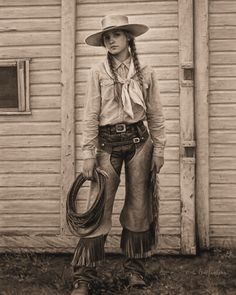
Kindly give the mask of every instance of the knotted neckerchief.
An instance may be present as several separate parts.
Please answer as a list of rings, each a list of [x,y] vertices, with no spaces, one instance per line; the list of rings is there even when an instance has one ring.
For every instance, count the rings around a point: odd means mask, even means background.
[[[128,74],[126,79],[125,79],[121,77],[117,73],[118,82],[122,84],[121,100],[124,112],[126,113],[133,119],[134,117],[131,100],[134,103],[140,105],[146,112],[146,106],[144,101],[143,94],[137,81],[131,78],[133,78],[133,77],[136,73],[134,65],[132,58],[131,61]],[[107,58],[105,61],[105,68],[110,77],[113,79],[113,78],[109,65]]]

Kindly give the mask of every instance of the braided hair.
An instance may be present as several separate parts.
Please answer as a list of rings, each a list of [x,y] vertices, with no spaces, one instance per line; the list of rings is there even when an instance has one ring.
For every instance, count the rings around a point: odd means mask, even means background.
[[[115,71],[114,60],[111,54],[108,51],[107,56],[108,62],[110,70],[114,80],[114,96],[117,101],[119,96],[118,92],[119,94],[118,85],[118,81],[117,72]]]
[[[138,78],[141,88],[143,88],[143,76],[141,70],[140,63],[138,57],[135,41],[134,37],[129,33],[127,33],[128,37],[130,50],[134,65]]]
[[[143,76],[141,70],[140,62],[139,61],[136,47],[135,40],[132,34],[126,31],[122,30],[125,34],[128,40],[128,44],[130,49],[131,56],[133,61],[135,70],[138,78],[141,89],[142,91],[143,89]],[[111,53],[107,52],[107,56],[108,62],[112,76],[113,76],[115,86],[114,89],[115,94],[115,98],[118,98],[118,92],[119,94],[118,87],[118,81],[117,72],[115,71],[114,60]],[[103,46],[105,46],[103,40],[103,38],[102,37]]]

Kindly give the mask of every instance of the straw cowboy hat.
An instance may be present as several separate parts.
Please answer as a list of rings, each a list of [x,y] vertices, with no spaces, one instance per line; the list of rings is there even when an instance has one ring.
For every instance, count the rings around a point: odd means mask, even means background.
[[[101,21],[101,25],[102,25],[101,31],[98,32],[89,36],[85,39],[85,41],[88,45],[95,46],[103,46],[102,39],[102,35],[106,32],[116,29],[122,29],[129,32],[135,37],[139,36],[143,34],[148,31],[149,27],[143,24],[129,24],[128,17],[124,15],[109,15],[104,17]]]

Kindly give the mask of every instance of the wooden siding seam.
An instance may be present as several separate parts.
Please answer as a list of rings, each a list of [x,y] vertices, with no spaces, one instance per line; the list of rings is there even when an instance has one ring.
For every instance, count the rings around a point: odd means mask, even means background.
[[[221,94],[219,93],[225,94],[225,92],[235,94],[236,92],[236,88],[235,90],[229,89],[231,90],[211,90],[211,95],[214,94]],[[212,105],[212,102],[211,103]]]
[[[20,18],[13,18],[15,17],[9,18],[5,18],[1,16],[1,19],[0,20],[2,21],[6,20],[7,21],[24,20],[22,21],[26,20],[24,21],[37,20],[43,20],[45,21],[46,19],[59,20],[60,20],[60,17],[58,16],[46,16],[38,17],[40,16],[32,17],[32,16]]]
[[[174,12],[160,12],[150,13],[146,13],[144,12],[139,14],[135,13],[135,14],[128,13],[127,15],[132,17],[133,16],[140,16],[145,17],[159,15],[173,15],[177,16],[177,14],[174,10]],[[83,19],[88,18],[98,18],[98,16],[97,15],[93,15],[85,16],[81,15],[77,18]],[[153,25],[152,29],[154,27]]]
[[[24,7],[24,8],[28,7],[32,8],[31,7],[35,8],[40,7],[60,7],[60,3],[54,3],[56,4],[51,3],[47,3],[47,2],[40,4],[39,3],[35,4],[32,0],[31,3],[27,4],[19,3],[21,4],[15,4],[13,5],[9,4],[9,0],[7,4],[6,2],[6,5],[2,5],[0,2],[0,5],[1,9],[17,8],[21,8]]]
[[[171,4],[176,4],[177,7],[177,0],[171,0],[153,1],[154,0],[147,1],[143,1],[137,0],[135,1],[130,1],[129,3],[130,5],[134,4],[141,4],[142,6],[147,4],[148,1],[148,4],[169,4],[171,7]],[[112,1],[99,1],[99,3],[97,1],[93,2],[88,1],[84,2],[77,2],[76,5],[81,7],[83,6],[90,7],[95,5],[93,4],[106,4],[110,5],[109,4],[113,5],[115,3],[119,5],[120,4],[122,4],[122,2],[118,1],[114,1],[110,0]]]
[[[163,2],[162,3],[170,2],[174,3],[175,1],[175,3],[179,0],[166,0],[168,1],[158,0],[155,1],[151,0],[144,0],[146,1],[141,1],[146,4],[154,3],[158,2],[159,3]],[[84,1],[77,0],[76,5],[78,5],[85,4],[83,5],[92,4],[97,4],[98,2],[96,1],[92,1],[86,0],[86,2]],[[100,2],[99,0],[99,4],[114,4],[114,3],[118,4],[122,4],[122,1],[117,0],[111,1],[113,0],[108,1],[104,1],[102,0]],[[140,0],[133,0],[128,3],[132,4],[130,3],[135,4],[139,4],[140,2]]]
[[[222,11],[220,12],[210,12],[209,15],[224,15],[225,14],[227,18],[227,14],[228,15],[236,13],[232,11]]]
[[[41,1],[41,3],[35,2],[28,0],[28,1],[26,0],[25,2],[20,0],[14,0],[16,1],[8,0],[6,3],[6,0],[1,0],[0,3],[0,7],[14,8],[15,7],[28,7],[49,6],[60,6],[60,0],[52,0],[54,1],[48,0]]]

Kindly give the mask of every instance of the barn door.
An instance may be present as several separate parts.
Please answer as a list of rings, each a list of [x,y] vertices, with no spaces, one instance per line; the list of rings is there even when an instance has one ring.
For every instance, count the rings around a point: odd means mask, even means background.
[[[165,164],[159,176],[160,183],[159,230],[157,253],[179,253],[194,254],[195,250],[194,179],[194,170],[195,164],[194,153],[193,98],[193,43],[192,0],[168,0],[164,1],[136,0],[117,0],[113,1],[101,0],[77,0],[76,14],[75,63],[75,170],[76,174],[81,170],[82,156],[81,148],[82,116],[84,104],[85,87],[89,68],[98,62],[104,59],[104,48],[98,48],[90,47],[84,44],[85,37],[99,29],[101,17],[108,14],[127,14],[132,23],[145,23],[151,28],[147,33],[137,38],[136,42],[139,55],[144,62],[153,66],[158,75],[165,118],[166,117],[167,145],[165,152]],[[119,248],[119,244],[121,229],[119,221],[119,214],[122,208],[124,200],[124,179],[122,175],[121,185],[116,197],[113,213],[113,226],[107,241],[107,246],[113,251]],[[87,200],[82,200],[85,206]]]

